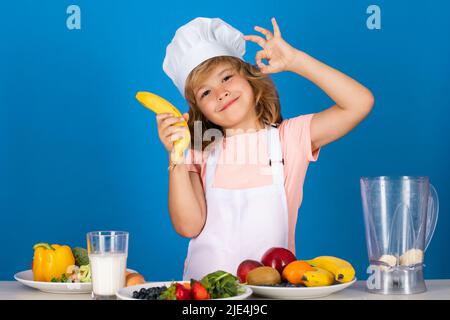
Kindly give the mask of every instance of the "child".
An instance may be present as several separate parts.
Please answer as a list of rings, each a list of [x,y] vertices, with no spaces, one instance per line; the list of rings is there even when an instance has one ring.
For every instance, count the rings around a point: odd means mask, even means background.
[[[351,78],[291,46],[283,40],[276,20],[272,17],[273,33],[261,27],[254,27],[266,37],[251,35],[246,36],[220,19],[197,18],[178,29],[167,49],[163,68],[190,105],[189,113],[178,119],[168,114],[157,115],[159,137],[170,155],[173,142],[183,136],[183,127],[173,126],[176,122],[187,120],[194,147],[187,150],[184,163],[169,166],[169,211],[175,230],[182,236],[191,238],[185,263],[183,279],[199,279],[210,272],[223,270],[236,274],[238,265],[245,259],[260,260],[263,253],[271,247],[285,247],[295,253],[295,227],[302,198],[303,183],[309,162],[316,161],[321,147],[344,136],[367,116],[375,101],[369,90]],[[318,85],[336,104],[321,112],[282,120],[277,91],[268,74],[292,71]],[[256,43],[263,48],[256,55],[257,67],[242,60],[245,50],[245,39]],[[260,162],[235,163],[236,154],[243,150],[252,156],[258,153]],[[212,143],[208,133],[217,136]],[[198,134],[198,129],[205,131],[205,135]],[[266,58],[268,65],[261,63]]]

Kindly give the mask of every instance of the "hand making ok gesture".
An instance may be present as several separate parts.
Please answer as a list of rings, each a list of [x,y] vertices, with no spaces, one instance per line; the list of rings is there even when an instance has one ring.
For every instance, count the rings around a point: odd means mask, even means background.
[[[255,30],[260,32],[266,36],[266,39],[256,35],[245,35],[244,39],[254,42],[261,46],[263,50],[258,51],[255,57],[256,62],[258,66],[263,73],[275,73],[288,70],[295,56],[296,49],[283,40],[281,33],[275,18],[271,19],[274,31],[273,34],[268,30],[258,26],[255,26]],[[267,65],[262,62],[262,59],[266,59],[269,64]]]

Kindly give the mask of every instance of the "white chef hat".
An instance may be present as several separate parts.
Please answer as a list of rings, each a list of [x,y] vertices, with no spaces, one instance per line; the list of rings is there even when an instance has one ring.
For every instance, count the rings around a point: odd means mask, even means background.
[[[185,83],[191,71],[201,63],[213,57],[220,56],[231,56],[243,59],[245,52],[245,41],[242,33],[219,18],[209,18],[199,17],[192,20],[178,29],[170,44],[166,47],[166,54],[163,64],[163,70],[172,80],[184,98]]]

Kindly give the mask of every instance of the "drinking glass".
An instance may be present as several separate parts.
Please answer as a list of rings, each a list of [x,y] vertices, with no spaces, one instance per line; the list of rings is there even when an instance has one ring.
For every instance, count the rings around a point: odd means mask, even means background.
[[[129,233],[122,231],[94,231],[87,233],[87,247],[91,270],[92,288],[92,297],[97,300],[115,300],[117,290],[124,287],[125,283],[126,265],[128,250],[128,245]]]

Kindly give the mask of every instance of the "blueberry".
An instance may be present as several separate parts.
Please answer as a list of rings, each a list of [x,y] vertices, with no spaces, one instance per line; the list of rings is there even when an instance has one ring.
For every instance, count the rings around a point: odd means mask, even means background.
[[[158,300],[159,296],[163,292],[167,289],[167,286],[162,286],[160,287],[141,288],[139,291],[134,291],[132,295],[133,298],[135,298],[143,300]]]

